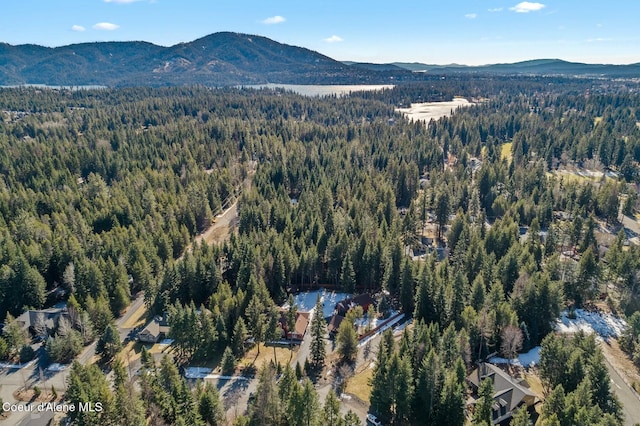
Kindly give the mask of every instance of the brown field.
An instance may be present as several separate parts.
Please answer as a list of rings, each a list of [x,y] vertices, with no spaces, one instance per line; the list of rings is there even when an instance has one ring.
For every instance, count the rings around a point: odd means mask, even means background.
[[[364,401],[369,401],[371,393],[371,389],[370,380],[374,371],[370,368],[368,368],[363,371],[355,375],[348,380],[346,387],[346,393],[354,395]]]

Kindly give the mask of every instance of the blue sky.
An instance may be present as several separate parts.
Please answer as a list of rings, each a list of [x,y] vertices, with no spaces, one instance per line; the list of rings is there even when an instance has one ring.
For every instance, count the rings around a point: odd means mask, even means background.
[[[0,41],[16,45],[30,43],[51,46],[97,41],[142,40],[165,46],[188,41],[219,31],[231,31],[262,35],[284,43],[311,48],[336,59],[373,62],[412,61],[441,64],[483,64],[543,58],[553,58],[592,63],[640,63],[640,32],[636,28],[640,10],[640,2],[636,0],[536,0],[525,2],[514,0],[401,0],[397,1],[363,0],[103,0],[6,0],[0,14]]]

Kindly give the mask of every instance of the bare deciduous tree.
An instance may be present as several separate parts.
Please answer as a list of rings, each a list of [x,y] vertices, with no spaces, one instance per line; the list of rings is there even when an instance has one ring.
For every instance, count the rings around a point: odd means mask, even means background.
[[[519,327],[510,325],[503,329],[501,335],[502,339],[501,350],[503,356],[508,359],[512,359],[516,357],[518,353],[522,348],[523,340],[523,335],[521,330]]]
[[[48,332],[45,321],[45,317],[43,312],[38,312],[35,316],[33,324],[32,323],[33,330],[36,336],[41,337],[45,336],[49,333]]]

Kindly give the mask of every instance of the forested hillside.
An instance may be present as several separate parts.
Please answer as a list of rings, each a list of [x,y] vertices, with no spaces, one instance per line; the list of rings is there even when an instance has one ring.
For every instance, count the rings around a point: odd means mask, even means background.
[[[70,327],[102,337],[137,292],[143,290],[150,316],[169,312],[176,363],[229,359],[243,355],[248,335],[257,343],[272,339],[277,302],[285,301],[291,291],[324,285],[350,292],[384,293],[383,302],[399,308],[415,322],[398,344],[386,336],[380,347],[372,381],[371,410],[391,424],[464,424],[465,376],[477,361],[496,351],[508,356],[540,344],[559,346],[557,341],[544,340],[562,309],[587,305],[614,286],[609,302],[630,314],[637,309],[638,246],[623,246],[624,232],[618,234],[619,210],[633,214],[640,157],[640,97],[632,89],[595,80],[454,78],[343,97],[311,98],[278,91],[190,88],[95,90],[1,89],[0,99],[0,318],[9,323],[27,307],[40,308],[65,299],[77,314]],[[207,409],[219,395],[207,386],[190,392],[168,360],[157,370],[146,360],[142,392],[126,410],[113,408],[127,399],[125,377],[117,370],[112,407],[101,415],[116,425],[125,416],[136,425],[148,416],[158,423],[220,424]],[[593,342],[574,339],[567,351],[578,348],[590,358],[576,368],[572,383],[549,374],[548,384],[556,401],[566,396],[573,410],[546,406],[541,415],[552,424],[619,424],[619,411],[607,386],[589,394],[583,381],[600,378],[601,357]],[[412,102],[449,99],[454,95],[484,100],[435,123],[409,122],[393,109]],[[279,413],[271,424],[297,424],[296,406],[285,405],[314,387],[297,383],[272,399],[257,398],[244,420],[259,425],[264,413]],[[223,245],[186,248],[235,197],[239,197],[239,230]],[[102,372],[76,364],[69,397],[82,399],[84,383],[109,394]],[[409,257],[429,225],[436,228],[434,252],[421,257]],[[615,178],[580,179],[557,172],[568,168],[613,171]],[[4,358],[16,357],[25,341],[7,335],[0,340]],[[260,382],[275,393],[274,370],[264,370]],[[320,423],[319,405],[307,417]],[[250,188],[238,192],[249,177]],[[85,424],[99,424],[99,416]]]

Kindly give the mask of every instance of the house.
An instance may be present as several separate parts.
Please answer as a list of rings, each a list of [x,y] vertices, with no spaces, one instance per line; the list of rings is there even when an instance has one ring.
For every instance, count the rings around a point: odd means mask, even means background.
[[[293,330],[288,329],[286,314],[286,310],[280,310],[280,316],[279,325],[282,330],[282,335],[287,339],[291,340],[302,341],[306,332],[309,322],[309,318],[310,314],[307,312],[296,312],[296,318],[295,325]]]
[[[145,343],[156,343],[165,338],[169,331],[168,321],[167,323],[166,315],[162,316],[157,316],[142,329],[138,334],[138,341]]]
[[[15,319],[20,326],[22,330],[28,331],[34,335],[41,334],[47,334],[56,328],[61,317],[65,317],[68,321],[70,318],[65,304],[61,304],[54,307],[41,310],[27,310]]]
[[[359,295],[352,298],[346,299],[336,304],[335,309],[337,314],[344,317],[349,310],[357,306],[361,306],[365,313],[369,308],[375,301],[369,293],[365,293]]]
[[[539,401],[538,395],[524,384],[511,376],[496,366],[488,363],[480,363],[478,367],[466,378],[472,388],[472,396],[470,401],[470,405],[475,405],[478,398],[478,389],[481,382],[488,379],[493,381],[494,393],[492,409],[492,424],[500,424],[511,418],[515,410],[521,406],[532,407],[535,403]]]

